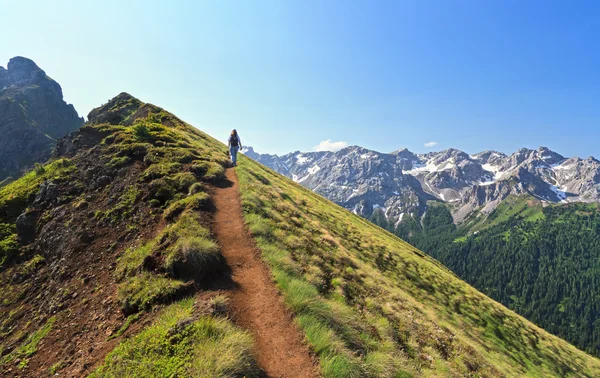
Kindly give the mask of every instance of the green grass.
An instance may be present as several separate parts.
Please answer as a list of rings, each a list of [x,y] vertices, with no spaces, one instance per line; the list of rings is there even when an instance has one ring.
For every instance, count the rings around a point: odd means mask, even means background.
[[[107,341],[121,336],[129,329],[129,327],[139,319],[142,313],[138,313],[127,317],[125,321],[121,327],[107,339]]]
[[[127,301],[127,307],[132,309],[128,312],[136,312],[142,310],[149,310],[154,304],[164,303],[175,298],[185,291],[186,287],[184,282],[148,272],[144,272],[126,279],[123,283],[119,285],[118,294],[118,298],[123,302]]]
[[[325,377],[477,376],[481,377],[520,376],[599,376],[600,361],[582,352],[560,339],[549,334],[478,292],[430,257],[380,228],[242,156],[237,171],[245,219],[289,307],[296,315],[296,320],[319,359],[322,373]],[[533,218],[537,210],[526,215]]]
[[[135,275],[140,269],[145,258],[152,254],[152,249],[156,246],[156,241],[152,240],[136,248],[128,248],[117,261],[117,265],[115,273],[118,280],[122,280],[123,278]]]
[[[69,159],[60,159],[51,162],[43,166],[43,170],[35,170],[28,173],[19,179],[10,183],[5,186],[0,188],[0,220],[5,220],[14,221],[28,205],[33,199],[43,181],[50,179],[55,179],[64,180],[71,173],[75,171],[76,167]]]
[[[174,202],[169,205],[163,214],[163,218],[167,220],[172,221],[178,216],[185,211],[198,210],[206,210],[210,202],[210,198],[208,194],[203,192],[193,194],[183,199]]]
[[[50,332],[56,320],[56,317],[51,317],[41,328],[29,335],[23,343],[15,350],[0,359],[0,366],[7,364],[16,359],[21,359],[19,366],[21,369],[27,366],[29,358],[37,352],[38,345],[43,338]]]
[[[98,218],[106,220],[112,223],[116,223],[120,220],[129,218],[134,210],[134,206],[141,196],[141,192],[138,188],[134,186],[129,186],[120,198],[118,203],[113,207],[107,211],[103,213],[99,213]]]
[[[193,299],[187,299],[171,305],[161,311],[154,323],[137,335],[123,341],[107,356],[105,362],[90,377],[200,377],[208,378],[217,377],[257,377],[261,374],[252,356],[251,351],[253,343],[249,334],[236,328],[225,318],[204,315],[200,316],[193,314]]]

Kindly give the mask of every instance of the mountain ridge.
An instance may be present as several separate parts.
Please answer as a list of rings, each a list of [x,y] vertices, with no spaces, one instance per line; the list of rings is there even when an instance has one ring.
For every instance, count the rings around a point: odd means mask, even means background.
[[[452,204],[454,219],[458,224],[478,209],[487,214],[494,210],[501,201],[510,195],[528,193],[544,202],[555,203],[582,202],[600,202],[600,162],[593,157],[582,159],[578,157],[567,158],[543,146],[535,150],[523,148],[509,155],[497,151],[487,150],[472,155],[454,148],[417,155],[406,149],[400,149],[386,154],[356,146],[350,146],[335,152],[294,152],[281,156],[257,153],[251,146],[243,150],[245,154],[360,215],[370,217],[377,208],[383,209],[387,220],[401,221],[403,214],[422,215],[430,199]],[[346,172],[340,172],[342,166]]]

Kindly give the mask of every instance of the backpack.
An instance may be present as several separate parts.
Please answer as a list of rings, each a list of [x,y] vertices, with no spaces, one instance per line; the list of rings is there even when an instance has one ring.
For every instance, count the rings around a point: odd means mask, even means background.
[[[229,141],[232,147],[238,147],[239,145],[239,140],[237,135],[231,135],[229,139]]]

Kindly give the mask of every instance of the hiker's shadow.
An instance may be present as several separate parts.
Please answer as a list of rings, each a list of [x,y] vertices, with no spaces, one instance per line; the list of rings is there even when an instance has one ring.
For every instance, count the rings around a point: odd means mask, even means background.
[[[219,180],[215,180],[212,184],[217,188],[222,189],[229,188],[233,186],[234,186],[234,182],[233,182],[226,178],[223,178]]]
[[[207,275],[203,277],[198,277],[195,281],[195,285],[198,290],[207,291],[231,291],[239,289],[239,284],[234,281],[232,277],[232,271],[230,267],[225,262],[219,269],[212,274]]]

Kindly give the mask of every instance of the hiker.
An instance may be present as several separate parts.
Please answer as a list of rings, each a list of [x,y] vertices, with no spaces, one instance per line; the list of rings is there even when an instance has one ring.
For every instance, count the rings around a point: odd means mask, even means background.
[[[233,129],[228,140],[228,147],[230,152],[231,160],[232,163],[234,167],[237,165],[237,155],[238,151],[242,148],[241,141],[237,132],[236,129]]]

